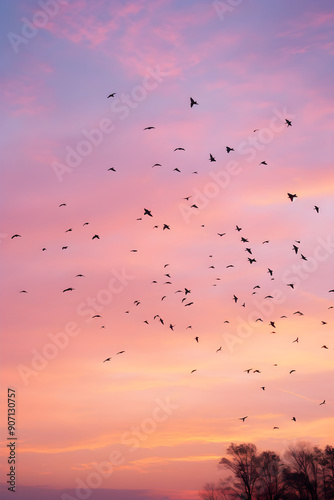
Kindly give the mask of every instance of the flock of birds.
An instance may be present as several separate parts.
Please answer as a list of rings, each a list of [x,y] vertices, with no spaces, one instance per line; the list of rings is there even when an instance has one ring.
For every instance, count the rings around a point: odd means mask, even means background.
[[[182,294],[181,303],[184,307],[190,307],[194,305],[194,301],[189,299],[192,291],[188,286],[181,289],[175,290],[174,294]],[[249,243],[249,239],[242,235],[240,237],[241,243],[246,245],[244,249],[247,254],[248,262],[252,265],[258,262],[253,254],[253,250]],[[294,254],[299,256],[304,261],[308,260],[306,256],[300,252],[300,240],[295,240],[291,249]],[[167,322],[157,313],[153,318],[154,322],[158,322],[162,325],[166,324],[171,331],[177,326],[171,322]],[[143,208],[142,216],[136,218],[139,222],[145,218],[155,219],[151,209]],[[241,301],[235,293],[231,298],[231,302],[245,308],[247,303]],[[182,199],[189,202],[190,209],[199,210],[198,204],[191,202],[192,196],[187,196]],[[171,276],[170,272],[164,272],[164,280],[164,285],[172,285]],[[268,324],[272,331],[269,333],[276,333],[276,320],[270,320]],[[262,373],[259,369],[249,368],[243,371],[248,374],[253,373]],[[292,202],[298,197],[296,193],[287,193],[288,199]],[[274,270],[268,267],[266,271],[272,281],[274,278]],[[72,286],[68,286],[63,289],[63,293],[72,292],[76,289]],[[168,231],[171,229],[170,224],[162,223],[162,231]],[[252,294],[256,294],[261,287],[258,283],[253,288]],[[198,105],[197,101],[190,97],[190,107]],[[226,146],[226,151],[228,154],[234,152],[234,148],[230,146]],[[100,240],[99,234],[91,234],[91,240]],[[216,162],[215,157],[209,152],[209,162]],[[234,229],[239,234],[243,229],[237,224]],[[221,238],[226,236],[227,232],[218,232],[217,236]],[[110,362],[114,357],[109,356],[103,360],[103,363]],[[292,122],[285,118],[286,127],[292,127]],[[299,310],[292,313],[294,315],[302,316],[305,314]],[[140,299],[133,302],[134,307],[138,307],[141,303]],[[21,234],[12,234],[11,239],[21,238]],[[320,210],[319,205],[314,205],[313,209],[319,214]],[[268,300],[273,299],[273,295],[266,295],[263,299]],[[196,335],[193,340],[197,343],[200,343],[200,337]],[[153,130],[155,126],[146,126],[144,130]],[[219,346],[216,350],[216,353],[223,351],[223,346]],[[85,275],[80,273],[75,276],[77,278],[85,278]],[[114,354],[118,356],[125,353],[124,349]],[[294,290],[294,283],[287,283],[286,285]],[[255,322],[264,323],[263,318],[259,317]],[[230,264],[226,265],[226,269],[233,268],[235,264]],[[173,151],[186,150],[181,147],[176,147]],[[91,318],[101,318],[101,314],[95,314]],[[109,167],[108,171],[116,172],[115,167]],[[110,98],[115,97],[116,91],[107,96]],[[271,242],[265,239],[261,244],[266,245]],[[248,417],[248,415],[238,419],[244,422]],[[60,203],[59,208],[68,206],[66,203]],[[163,295],[160,300],[164,301],[169,295]],[[61,247],[63,251],[67,250],[68,244]],[[72,232],[74,228],[68,228],[65,233]],[[292,342],[298,344],[299,342],[299,336]],[[260,386],[261,391],[266,391],[266,386]],[[292,369],[288,372],[291,376],[296,370]],[[267,165],[267,161],[261,161],[260,165]],[[161,163],[154,163],[153,167],[161,166]],[[215,269],[215,265],[211,264],[208,269]],[[169,262],[164,265],[164,271],[169,266]],[[193,325],[188,325],[186,330],[191,330]],[[84,222],[82,226],[88,226],[90,222]],[[159,224],[153,226],[153,230],[159,228]],[[327,345],[322,345],[322,349],[329,349]],[[291,420],[295,422],[298,421],[294,415]],[[149,325],[149,320],[145,318],[144,323]],[[196,368],[191,370],[191,374],[197,372]],[[130,252],[138,252],[138,249],[131,249]],[[29,293],[24,288],[20,293]],[[321,325],[326,325],[327,321],[321,321]],[[325,405],[326,401],[324,400],[318,405]],[[157,284],[157,280],[153,280],[151,284]],[[334,293],[334,289],[330,289],[328,293]],[[220,281],[221,277],[217,277],[215,281]],[[47,251],[46,246],[40,250]],[[277,426],[273,426],[275,430],[280,428]],[[129,315],[130,310],[124,312]],[[226,319],[223,323],[230,323]],[[282,315],[281,318],[286,318],[286,315]],[[100,328],[106,328],[103,324]],[[180,172],[178,168],[173,169]],[[254,129],[255,132],[260,129]],[[213,286],[218,285],[215,282]],[[331,305],[329,309],[334,308]],[[209,257],[214,258],[211,254]]]

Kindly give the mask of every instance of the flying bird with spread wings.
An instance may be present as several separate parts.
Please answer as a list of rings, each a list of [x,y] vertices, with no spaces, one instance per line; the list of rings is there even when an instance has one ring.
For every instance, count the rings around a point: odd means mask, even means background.
[[[288,197],[289,198],[292,203],[294,199],[295,198],[299,197],[295,194],[287,193]]]

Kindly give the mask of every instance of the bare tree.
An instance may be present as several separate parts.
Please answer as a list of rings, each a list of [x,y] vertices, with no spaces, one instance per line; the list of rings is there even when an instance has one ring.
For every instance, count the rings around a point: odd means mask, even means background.
[[[199,494],[202,500],[220,500],[223,498],[220,491],[220,488],[215,485],[215,483],[206,483],[203,488],[203,492],[202,490]]]
[[[259,456],[259,480],[256,487],[257,494],[257,498],[263,500],[276,500],[284,498],[285,488],[283,477],[283,463],[280,458],[279,455],[272,451],[264,451]]]
[[[259,477],[259,469],[258,471],[259,459],[257,456],[257,450],[254,444],[249,443],[237,445],[232,443],[227,449],[227,453],[232,459],[222,458],[219,464],[234,473],[235,478],[234,487],[238,491],[240,496],[239,498],[245,500],[251,500],[254,491],[255,485]]]
[[[334,498],[334,447],[327,445],[325,450],[319,450],[316,448],[320,456],[319,458],[319,462],[321,486],[321,492],[323,496],[324,500],[330,500]]]
[[[228,458],[223,456],[217,467],[225,468],[233,474],[224,478],[218,486],[213,483],[207,483],[200,495],[203,500],[334,500],[334,447],[328,445],[323,449],[305,442],[301,442],[288,448],[283,459],[273,451],[265,451],[258,454],[255,444],[247,443],[237,445],[232,443],[227,449]]]
[[[286,473],[285,476],[289,483],[290,488],[296,489],[293,484],[295,482],[305,495],[306,491],[308,495],[306,498],[310,498],[313,500],[318,500],[319,474],[319,461],[321,458],[317,449],[312,448],[310,444],[303,442],[301,442],[293,446],[292,446],[286,451],[285,456],[287,463]]]

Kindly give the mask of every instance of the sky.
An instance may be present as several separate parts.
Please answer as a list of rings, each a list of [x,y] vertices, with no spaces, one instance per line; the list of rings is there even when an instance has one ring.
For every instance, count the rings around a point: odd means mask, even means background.
[[[1,486],[2,498],[12,498],[7,483],[9,447],[7,389],[15,391],[15,485],[17,500],[45,499],[196,500],[204,483],[217,481],[224,475],[217,465],[231,443],[253,442],[260,451],[271,449],[281,453],[300,439],[319,446],[334,445],[333,397],[334,251],[333,99],[334,11],[332,1],[288,0],[165,1],[5,0],[1,5],[2,166],[0,246],[2,279]]]

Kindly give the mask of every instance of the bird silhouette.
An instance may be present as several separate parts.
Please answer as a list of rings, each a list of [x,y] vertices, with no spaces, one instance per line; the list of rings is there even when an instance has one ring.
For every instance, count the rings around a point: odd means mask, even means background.
[[[92,240],[95,239],[100,239],[99,235],[95,234],[92,238]]]
[[[314,209],[318,214],[319,212],[319,207],[315,205],[314,208]]]
[[[229,153],[232,151],[234,151],[234,148],[233,148],[226,146],[226,150],[228,154]]]
[[[145,208],[144,209],[144,215],[149,215],[147,216],[153,217],[151,211]]]
[[[323,402],[318,405],[324,405],[326,403],[325,400]]]
[[[290,120],[286,119],[285,120],[286,125],[287,123],[287,127],[292,126],[292,122]]]
[[[22,236],[18,234],[14,234],[11,238],[12,239],[19,237],[20,237]]]
[[[74,288],[70,287],[65,289],[64,288],[63,293],[69,291],[71,291],[76,290]]]
[[[291,374],[297,370],[293,369],[291,370],[290,370],[289,374]]]
[[[108,358],[106,358],[103,362],[103,363],[109,361],[111,361],[112,358],[110,357]]]
[[[114,97],[116,94],[116,92],[115,92],[111,93],[111,94],[107,96],[107,98]]]
[[[196,101],[191,97],[190,98],[190,105],[191,109],[194,105],[198,105],[198,102]]]
[[[293,416],[291,420],[296,422],[296,418],[294,417]]]
[[[210,152],[210,154],[209,161],[212,162],[216,162],[216,160]]]
[[[147,127],[146,127],[142,130],[148,130],[155,129],[155,127],[153,126],[149,126]]]
[[[178,150],[186,151],[184,150],[186,149],[182,147],[178,147],[174,149],[174,152]]]
[[[291,201],[292,203],[293,201],[293,199],[297,197],[299,197],[295,194],[287,193],[288,196]]]
[[[248,416],[243,417],[239,418],[239,420],[242,420],[244,422],[247,417],[248,419]]]
[[[197,336],[196,335],[195,339],[198,344],[199,341],[199,337]]]

